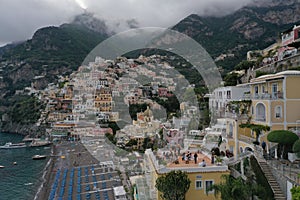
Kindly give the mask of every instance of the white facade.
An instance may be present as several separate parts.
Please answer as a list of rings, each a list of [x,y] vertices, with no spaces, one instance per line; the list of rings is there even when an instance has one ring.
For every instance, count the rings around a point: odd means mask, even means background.
[[[219,117],[224,117],[224,116],[226,109],[226,105],[230,102],[250,99],[250,86],[248,85],[237,85],[239,86],[235,86],[221,87],[214,90],[209,99],[209,107],[211,112],[215,114]]]

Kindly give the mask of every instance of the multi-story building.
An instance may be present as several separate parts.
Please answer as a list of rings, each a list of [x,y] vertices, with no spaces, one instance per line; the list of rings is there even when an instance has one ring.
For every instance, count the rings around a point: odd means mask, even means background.
[[[270,126],[271,130],[296,130],[299,123],[300,117],[300,96],[299,89],[297,88],[300,83],[300,71],[285,71],[275,74],[262,76],[251,80],[250,84],[251,88],[251,97],[252,101],[251,116],[252,116],[251,121],[252,123],[266,125]]]
[[[292,27],[281,34],[282,43],[282,47],[283,46],[291,45],[292,44],[300,41],[300,26],[298,26],[294,25],[296,26]]]
[[[150,148],[145,151],[144,161],[146,185],[149,190],[149,199],[154,199],[161,200],[160,194],[155,187],[156,182],[157,178],[171,171],[175,170],[180,170],[187,173],[188,177],[191,182],[190,187],[185,196],[185,199],[192,200],[199,200],[197,199],[205,200],[220,199],[220,196],[215,196],[213,190],[207,193],[206,189],[212,185],[221,183],[221,175],[228,175],[230,172],[227,165],[217,164],[211,162],[210,155],[202,153],[197,153],[199,162],[195,164],[193,160],[188,162],[182,160],[180,156],[172,162],[171,160],[166,160],[163,156],[161,161],[151,150]],[[203,167],[198,164],[204,159],[206,163],[206,167]],[[145,189],[137,187],[138,193],[140,189]],[[193,154],[197,152],[192,152],[191,152]]]
[[[300,71],[284,71],[279,73],[266,75],[252,79],[249,84],[250,86],[250,101],[248,114],[241,114],[241,112],[232,113],[232,115],[227,115],[226,122],[226,131],[227,147],[237,155],[247,150],[253,150],[254,148],[253,142],[256,136],[254,132],[246,128],[240,128],[240,123],[248,123],[269,126],[271,131],[276,130],[290,130],[299,134],[300,126],[300,94],[296,86],[300,84]],[[267,150],[270,146],[267,140],[267,132],[262,132],[259,139],[260,142],[264,141],[267,142]]]
[[[94,100],[94,105],[98,112],[111,112],[113,107],[113,103],[112,96],[110,88],[105,87],[101,87],[101,88],[96,90],[96,92]]]
[[[227,117],[226,114],[226,108],[229,102],[235,101],[239,101],[247,99],[249,99],[250,87],[246,84],[241,84],[243,85],[234,86],[222,87],[215,89],[211,95],[209,95],[209,107],[211,112],[214,117]]]

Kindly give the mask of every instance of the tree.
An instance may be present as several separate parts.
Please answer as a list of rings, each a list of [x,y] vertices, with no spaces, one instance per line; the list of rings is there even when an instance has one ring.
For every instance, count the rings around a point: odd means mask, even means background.
[[[270,127],[268,126],[256,124],[247,123],[245,124],[241,124],[239,125],[241,129],[242,128],[248,128],[255,132],[256,135],[255,142],[252,143],[259,145],[259,143],[258,139],[262,132],[263,131],[269,131],[270,129]]]
[[[267,137],[268,141],[276,143],[278,143],[278,155],[282,155],[282,158],[287,159],[288,157],[288,151],[291,151],[294,143],[300,138],[294,133],[290,131],[284,130],[276,130],[270,132]]]
[[[190,181],[186,172],[178,171],[172,171],[167,174],[160,177],[156,180],[156,184],[155,186],[162,194],[161,193],[161,198],[165,200],[185,200],[185,195],[188,190],[190,186],[191,181]]]
[[[105,133],[106,138],[111,142],[114,144],[116,144],[117,141],[116,140],[114,135],[110,133]]]
[[[222,177],[223,181],[219,184],[214,184],[212,187],[207,189],[207,192],[213,190],[214,190],[215,197],[216,196],[220,194],[222,200],[245,200],[254,199],[254,196],[256,196],[259,194],[264,192],[263,188],[257,185],[252,183],[251,181],[247,182],[243,181],[244,180],[240,177],[236,179],[233,177],[229,175],[222,175]]]
[[[226,75],[224,79],[225,83],[224,82],[224,86],[236,86],[239,81],[239,74],[235,73],[230,73]]]
[[[126,144],[125,146],[130,147],[131,147],[138,144],[138,141],[135,139],[130,139]]]
[[[142,146],[144,150],[151,148],[153,150],[154,143],[153,142],[151,138],[150,137],[146,137],[143,142],[143,145]]]
[[[254,66],[255,64],[255,62],[251,61],[244,60],[242,61],[234,67],[236,68],[234,69],[239,70],[246,70]]]
[[[296,186],[294,187],[290,190],[292,194],[292,200],[299,200],[300,198],[300,186]]]
[[[300,156],[300,139],[299,139],[296,141],[295,142],[293,145],[293,152],[298,154],[297,155],[299,158]]]

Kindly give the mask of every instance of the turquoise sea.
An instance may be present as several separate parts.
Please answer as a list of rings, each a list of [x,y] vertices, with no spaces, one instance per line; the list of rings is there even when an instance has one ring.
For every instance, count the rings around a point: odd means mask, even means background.
[[[0,149],[0,165],[6,166],[0,170],[0,200],[33,200],[38,189],[42,181],[43,170],[47,163],[49,159],[41,160],[32,160],[32,156],[36,154],[44,154],[49,155],[51,150],[49,149],[44,149],[44,147],[25,147],[27,148],[13,149]],[[0,145],[3,145],[7,142],[11,142],[15,143],[22,142],[23,136],[15,134],[0,133]],[[13,162],[17,162],[17,165],[13,165]]]

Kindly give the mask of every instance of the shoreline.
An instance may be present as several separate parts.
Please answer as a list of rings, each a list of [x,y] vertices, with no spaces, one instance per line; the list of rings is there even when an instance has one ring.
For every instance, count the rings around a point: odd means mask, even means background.
[[[42,178],[43,179],[35,195],[34,200],[43,200],[48,199],[50,194],[51,188],[54,182],[56,173],[56,169],[68,169],[75,168],[81,166],[99,163],[99,162],[86,148],[81,142],[74,142],[64,141],[56,145],[52,145],[51,155],[49,160],[45,166]],[[63,155],[66,158],[62,158]]]
[[[50,172],[48,171],[52,171],[53,163],[53,162],[52,158],[50,158],[45,167],[43,171],[42,182],[39,187],[34,198],[34,200],[39,200],[39,196],[41,195],[45,185],[48,179],[49,181],[50,179]],[[45,199],[44,197],[43,199]]]
[[[34,197],[34,200],[43,200],[48,199],[47,193],[48,195],[50,190],[54,179],[53,179],[52,175],[53,177],[52,173],[54,165],[54,158],[51,157],[53,154],[54,156],[54,145],[52,145],[51,150],[50,159],[49,160],[43,170],[42,182],[38,188],[38,189]],[[48,186],[49,184],[50,188],[45,186]]]

